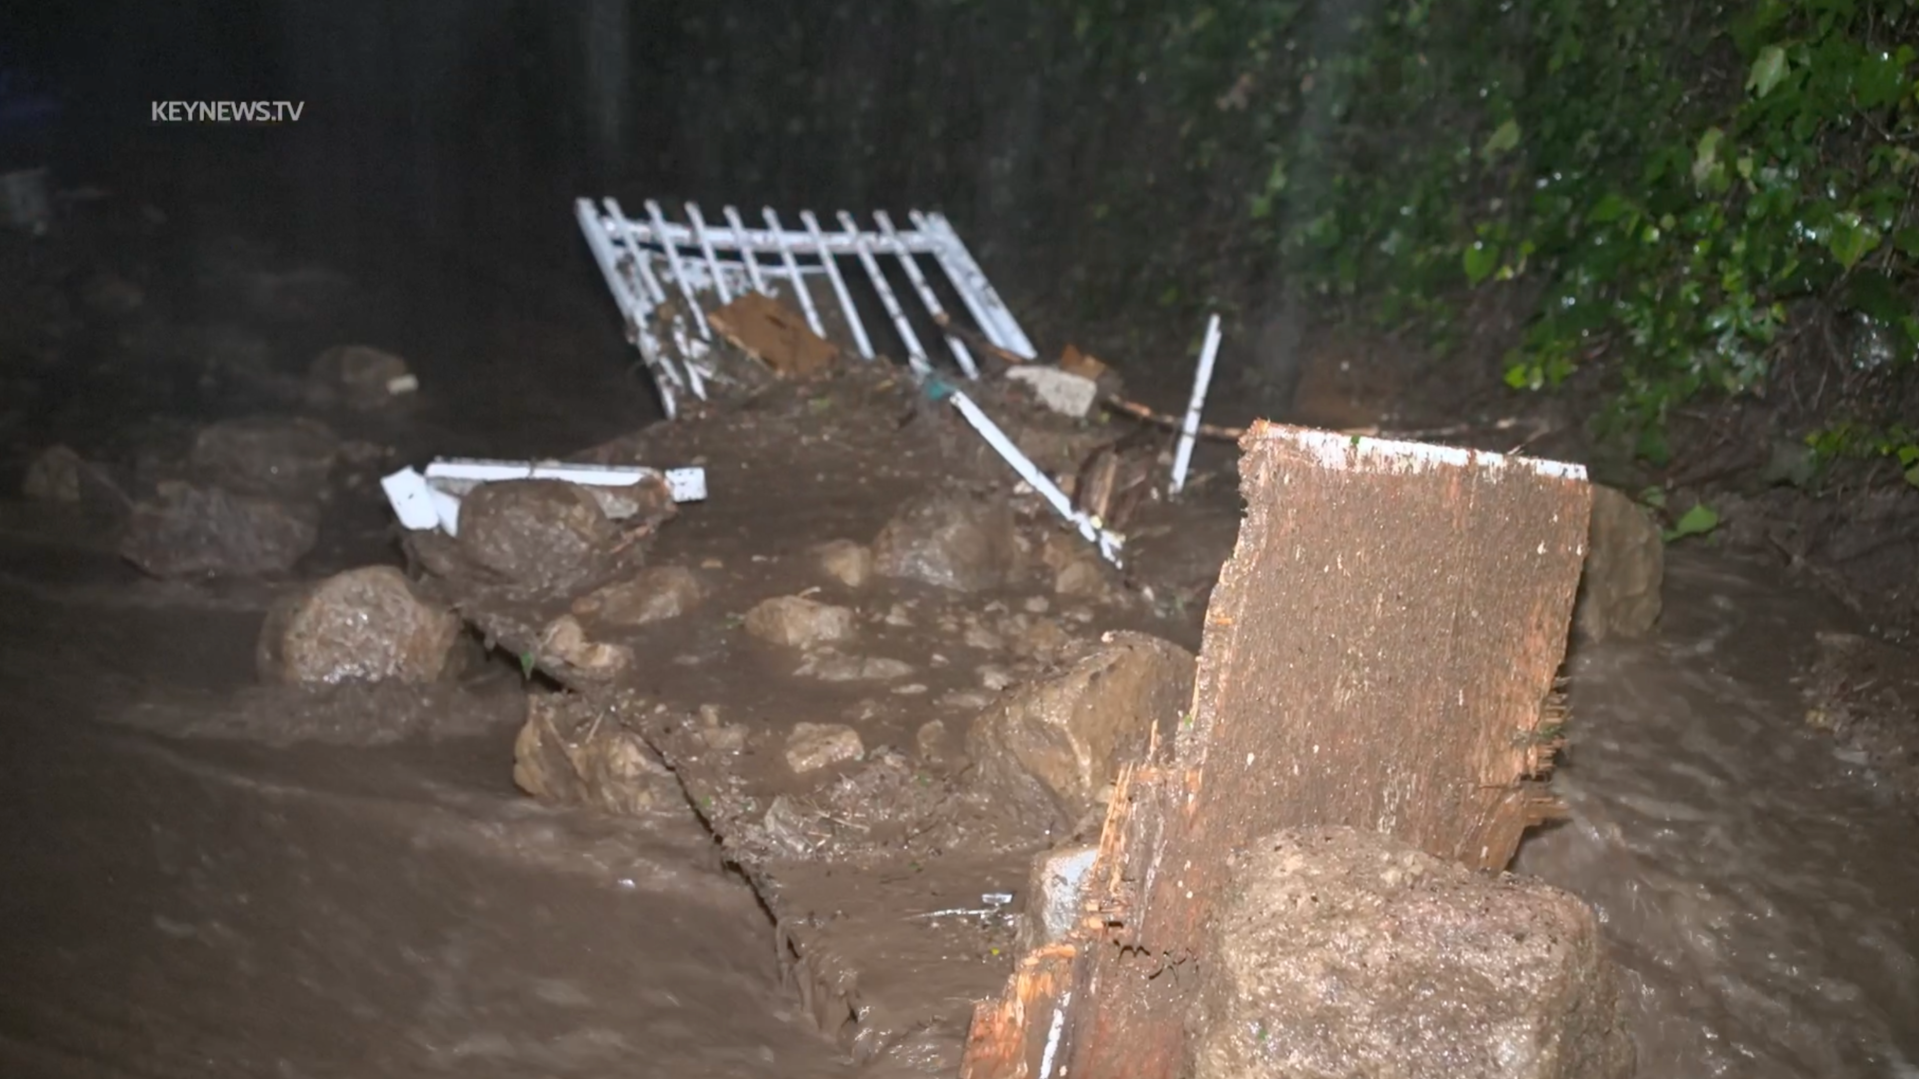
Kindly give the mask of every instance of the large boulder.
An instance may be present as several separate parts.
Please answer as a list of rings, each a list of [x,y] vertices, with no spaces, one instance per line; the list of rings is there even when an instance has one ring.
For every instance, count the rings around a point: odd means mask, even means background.
[[[511,584],[542,593],[569,594],[584,588],[607,571],[619,535],[596,497],[577,485],[555,480],[513,480],[480,484],[463,498],[458,517],[458,545],[472,563]]]
[[[1060,829],[1071,829],[1095,809],[1123,762],[1142,757],[1156,723],[1168,745],[1179,716],[1191,706],[1195,671],[1194,654],[1170,642],[1138,633],[1108,633],[1097,643],[1084,646],[1049,677],[1019,685],[974,719],[966,742],[980,788],[1026,820],[1051,821]]]
[[[396,567],[372,566],[339,573],[279,602],[270,612],[259,638],[257,659],[260,676],[270,682],[331,685],[346,682],[433,682],[446,673],[463,625],[454,613],[417,595],[408,579]]]
[[[305,501],[317,500],[324,490],[342,447],[335,432],[318,422],[299,419],[251,418],[216,423],[200,430],[195,437],[188,462],[201,480],[241,494]]]
[[[1370,832],[1329,828],[1284,831],[1237,854],[1227,899],[1208,927],[1205,963],[1199,965],[1189,1070],[1194,1079],[1345,1076],[1442,1076],[1472,1079],[1623,1079],[1634,1071],[1634,1048],[1619,1019],[1616,980],[1591,909],[1574,896],[1526,878],[1485,876]]]
[[[959,591],[972,592],[1001,587],[1019,566],[1019,547],[1012,510],[1004,498],[984,498],[957,491],[937,492],[909,502],[888,523],[872,545],[876,572],[887,577],[912,580]]]
[[[238,494],[216,486],[164,480],[153,496],[134,505],[120,549],[123,556],[147,573],[163,578],[201,576],[255,576],[286,572],[311,550],[318,539],[319,513],[313,505]]]
[[[1633,638],[1648,634],[1660,615],[1665,546],[1659,527],[1648,512],[1619,491],[1595,484],[1587,556],[1575,610],[1574,627],[1580,635],[1595,642],[1611,638]]]

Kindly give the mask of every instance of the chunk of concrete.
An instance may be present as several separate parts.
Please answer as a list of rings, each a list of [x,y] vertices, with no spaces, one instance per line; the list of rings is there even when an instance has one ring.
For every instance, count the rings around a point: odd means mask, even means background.
[[[1634,1048],[1619,1019],[1616,981],[1592,910],[1574,896],[1526,878],[1484,876],[1379,835],[1347,828],[1286,830],[1236,855],[1230,896],[1207,931],[1207,961],[1199,966],[1189,1074],[1196,1079],[1370,1075],[1437,1076],[1484,1079],[1623,1079],[1634,1071]]]
[[[959,591],[974,592],[1000,587],[1018,566],[1019,548],[1011,506],[1003,499],[989,499],[958,492],[938,492],[909,502],[889,521],[873,544],[875,568],[883,576],[917,581]]]
[[[1661,613],[1665,545],[1660,530],[1648,512],[1616,489],[1594,485],[1588,549],[1574,616],[1574,627],[1580,635],[1591,641],[1641,637],[1651,630]]]
[[[980,788],[1028,820],[1051,820],[1058,828],[1071,828],[1093,809],[1123,762],[1142,758],[1155,725],[1161,725],[1161,738],[1170,744],[1173,726],[1192,701],[1196,657],[1174,644],[1142,633],[1109,633],[1098,643],[1087,645],[1051,676],[1022,684],[973,720],[966,741]]]
[[[421,598],[401,571],[389,566],[371,566],[339,573],[279,602],[270,612],[259,637],[256,657],[260,677],[267,682],[332,685],[349,682],[433,682],[447,673],[463,624],[450,610]]]
[[[807,649],[849,641],[858,635],[854,612],[849,608],[822,603],[800,596],[781,596],[762,601],[748,612],[744,621],[745,629],[754,636],[779,646]]]
[[[313,505],[238,494],[216,486],[164,480],[153,496],[134,505],[120,549],[121,555],[152,576],[166,578],[231,576],[244,577],[286,572],[315,547],[320,516]]]
[[[658,566],[645,569],[629,580],[612,582],[577,600],[571,605],[574,614],[608,626],[636,627],[679,617],[695,609],[705,597],[706,589],[697,572],[681,566]]]
[[[510,583],[544,593],[565,594],[580,590],[606,571],[618,535],[596,497],[574,484],[553,480],[510,480],[481,484],[463,498],[459,513],[459,547],[474,564]]]
[[[1096,381],[1083,375],[1056,368],[1037,365],[1022,365],[1007,369],[1006,378],[1029,386],[1040,403],[1054,412],[1076,419],[1083,419],[1090,413],[1098,395],[1098,386]]]
[[[789,766],[795,773],[804,774],[820,770],[839,763],[859,759],[865,752],[860,735],[852,727],[841,724],[820,724],[801,722],[796,725],[786,741],[785,758]]]

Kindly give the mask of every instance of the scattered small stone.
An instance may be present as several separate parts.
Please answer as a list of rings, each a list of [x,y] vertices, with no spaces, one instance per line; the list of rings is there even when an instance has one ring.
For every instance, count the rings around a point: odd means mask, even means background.
[[[795,594],[764,600],[747,613],[744,620],[745,629],[754,636],[780,646],[803,649],[850,641],[858,635],[854,612],[849,608],[821,603]]]
[[[163,578],[218,576],[245,577],[287,572],[313,549],[318,537],[319,515],[315,506],[242,495],[221,488],[166,480],[157,485],[155,496],[134,505],[120,549],[123,556],[150,575]]]
[[[1084,607],[1076,607],[1063,612],[1063,617],[1071,621],[1084,625],[1089,625],[1095,621],[1096,615],[1092,610]]]
[[[1006,642],[1001,636],[975,622],[967,627],[962,638],[963,643],[968,647],[983,651],[996,652],[1004,648]]]
[[[746,727],[736,724],[709,727],[701,731],[701,737],[708,747],[716,751],[725,752],[740,752],[746,747],[749,732]]]
[[[596,499],[577,485],[554,480],[511,480],[480,484],[463,498],[459,514],[459,546],[473,563],[512,584],[551,594],[566,594],[581,589],[606,571],[610,551],[619,537]]]
[[[1033,614],[1046,614],[1050,609],[1050,603],[1045,596],[1030,596],[1023,602],[1023,609],[1027,612]]]
[[[964,592],[988,590],[1002,585],[1017,566],[1018,553],[1012,509],[1004,499],[985,499],[957,492],[939,492],[907,503],[886,526],[873,544],[876,572],[888,577],[907,579]]]
[[[874,574],[874,556],[870,548],[849,540],[842,539],[829,542],[815,549],[821,566],[826,573],[849,588],[858,589],[864,588],[871,580]]]
[[[990,692],[998,692],[1004,690],[1013,684],[1016,680],[1012,674],[1006,668],[996,665],[984,665],[979,668],[977,674],[981,685]]]
[[[896,687],[890,692],[902,696],[910,696],[923,695],[929,691],[929,687],[920,683],[914,683]]]
[[[571,608],[574,614],[609,626],[634,627],[679,617],[695,609],[706,596],[705,586],[694,571],[678,566],[659,566],[646,568],[630,580],[614,582],[574,601]]]
[[[909,627],[914,624],[910,611],[906,605],[901,603],[894,603],[886,613],[883,619],[884,624],[899,628]]]
[[[809,677],[828,682],[889,681],[909,676],[915,672],[910,664],[892,658],[848,655],[829,649],[824,649],[808,655],[794,672],[797,677]]]
[[[968,713],[975,713],[988,706],[992,699],[987,693],[971,690],[956,690],[941,696],[936,703],[942,709]]]
[[[103,511],[116,518],[123,517],[131,508],[131,501],[104,469],[82,458],[77,452],[64,445],[55,445],[43,451],[29,464],[22,486],[23,496],[32,500],[82,506]]]
[[[697,715],[703,727],[711,728],[719,726],[721,722],[720,712],[718,706],[709,703],[698,706]]]
[[[724,568],[724,563],[721,559],[709,557],[701,560],[701,568],[706,569],[715,570]]]
[[[1019,631],[1015,641],[1015,652],[1020,656],[1046,662],[1053,660],[1072,646],[1075,639],[1054,619],[1038,616],[1025,624]]]
[[[277,603],[266,619],[259,638],[256,658],[261,678],[270,682],[332,685],[347,682],[431,682],[445,675],[463,624],[449,609],[422,600],[402,572],[390,566],[374,566],[340,573]]]
[[[857,730],[842,724],[819,724],[802,722],[797,724],[787,739],[785,758],[789,766],[795,773],[806,774],[840,763],[858,759],[864,755],[864,746]]]

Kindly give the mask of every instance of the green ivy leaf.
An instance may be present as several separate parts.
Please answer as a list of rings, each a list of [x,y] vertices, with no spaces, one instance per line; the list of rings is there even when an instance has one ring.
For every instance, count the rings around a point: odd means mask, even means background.
[[[1718,159],[1718,150],[1724,135],[1723,130],[1716,126],[1707,129],[1698,140],[1691,170],[1692,179],[1696,185],[1705,186],[1711,179],[1715,171],[1723,168]]]
[[[1497,250],[1481,242],[1475,242],[1464,250],[1462,257],[1462,264],[1470,285],[1476,286],[1486,279],[1497,268],[1499,257]]]
[[[1850,269],[1879,246],[1882,236],[1872,224],[1863,220],[1857,212],[1848,211],[1835,215],[1828,244],[1829,250],[1845,269]]]
[[[1698,503],[1688,510],[1664,536],[1668,543],[1690,536],[1710,534],[1719,524],[1720,519],[1717,513],[1704,503]]]
[[[1521,130],[1516,120],[1508,119],[1495,129],[1482,148],[1482,154],[1489,161],[1517,147],[1521,137]]]
[[[1786,54],[1779,45],[1770,45],[1761,50],[1751,67],[1746,88],[1762,99],[1776,87],[1786,74],[1787,66]]]

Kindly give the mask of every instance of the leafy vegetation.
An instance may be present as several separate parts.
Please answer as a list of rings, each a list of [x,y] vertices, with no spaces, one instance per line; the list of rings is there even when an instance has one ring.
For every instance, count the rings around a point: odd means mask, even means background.
[[[1909,375],[1919,354],[1919,0],[1700,0],[1384,0],[1361,6],[1291,0],[1191,3],[1081,0],[1073,5],[1078,41],[1158,87],[1176,118],[1189,171],[1237,176],[1242,229],[1287,279],[1390,323],[1443,331],[1462,297],[1497,290],[1528,319],[1524,339],[1507,359],[1509,385],[1548,391],[1583,371],[1603,379],[1611,400],[1596,426],[1656,465],[1667,459],[1666,422],[1677,407],[1700,395],[1765,395],[1793,354],[1817,341],[1863,385],[1879,374]],[[1817,457],[1890,456],[1919,484],[1919,442],[1871,394],[1853,394],[1808,441]]]

